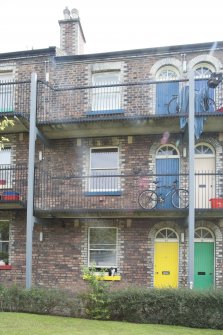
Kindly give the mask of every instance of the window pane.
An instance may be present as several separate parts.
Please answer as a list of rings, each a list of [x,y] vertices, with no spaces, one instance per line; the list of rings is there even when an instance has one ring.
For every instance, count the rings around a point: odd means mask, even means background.
[[[9,244],[9,223],[7,222],[0,222],[0,260],[2,260],[6,263],[8,262]]]
[[[90,244],[102,244],[104,245],[109,244],[116,244],[116,228],[90,228]]]
[[[91,168],[103,169],[110,168],[117,168],[118,166],[118,149],[116,148],[110,148],[106,149],[92,149],[91,154]]]
[[[89,260],[89,265],[92,266],[101,267],[105,267],[116,266],[117,246],[117,229],[115,228],[90,228],[89,239],[90,237],[89,244],[89,250],[90,248],[89,255],[90,259]]]

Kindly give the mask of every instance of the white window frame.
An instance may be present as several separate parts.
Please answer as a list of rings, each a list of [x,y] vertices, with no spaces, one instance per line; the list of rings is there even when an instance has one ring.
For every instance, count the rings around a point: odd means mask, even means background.
[[[110,70],[106,71],[92,73],[92,85],[95,86],[101,86],[101,87],[97,87],[92,89],[92,111],[105,111],[120,110],[121,106],[121,87],[119,86],[111,86],[103,87],[105,85],[115,85],[120,83],[120,74],[121,74],[120,70]],[[110,75],[116,76],[117,80],[113,81],[109,81],[109,76],[112,76]]]
[[[12,173],[11,166],[12,152],[11,147],[6,147],[0,150],[0,190],[3,189],[11,189],[12,187]],[[9,153],[9,162],[6,163],[2,163],[1,159],[1,155],[3,151],[8,151]],[[6,181],[5,182],[5,183],[2,182]]]
[[[117,262],[118,256],[118,228],[116,227],[89,227],[88,230],[88,267],[94,267],[97,269],[107,269],[113,267],[113,268],[117,268],[118,260]],[[108,248],[101,249],[91,249],[90,233],[91,229],[112,229],[116,231],[115,249]],[[91,265],[90,259],[91,251],[98,251],[113,251],[115,250],[115,263],[113,264],[102,265],[93,263]],[[103,244],[102,242],[101,244]]]
[[[13,73],[12,71],[8,72],[7,70],[7,72],[3,71],[5,72],[0,72],[0,83],[4,84],[6,85],[0,85],[0,112],[12,112],[14,109],[14,97],[13,90],[14,92],[12,81],[13,83]]]
[[[1,232],[0,230],[0,253],[3,252],[4,252],[3,249],[3,245],[6,244],[7,246],[7,251],[8,249],[7,255],[8,257],[7,258],[9,259],[9,223],[6,219],[6,221],[8,224],[8,240],[6,240],[2,239]],[[0,256],[0,260],[4,260],[1,258]]]
[[[106,188],[100,187],[100,178],[110,178],[108,177],[103,177],[103,175],[100,176],[102,177],[96,177],[95,180],[99,179],[98,180],[98,184],[96,180],[96,187],[93,185],[92,187],[93,178],[94,180],[94,175],[93,171],[102,170],[104,170],[106,175],[110,174],[105,172],[113,170],[116,172],[114,175],[119,175],[119,148],[117,147],[94,147],[90,149],[90,169],[89,188],[90,192],[103,192],[101,193],[108,192],[113,192],[120,191],[120,177],[114,177],[113,176],[115,182],[111,182],[111,187]],[[108,149],[113,149],[117,150],[117,166],[115,166],[108,168],[92,168],[92,151],[95,150],[110,150]],[[117,187],[113,187],[113,185],[117,185]],[[116,178],[117,180],[116,182],[115,180]],[[99,184],[99,188],[98,186]]]

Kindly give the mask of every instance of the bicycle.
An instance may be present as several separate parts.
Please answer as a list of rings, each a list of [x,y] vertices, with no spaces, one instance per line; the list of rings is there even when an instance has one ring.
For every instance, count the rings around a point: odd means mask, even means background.
[[[179,208],[184,209],[188,207],[189,203],[189,194],[188,190],[182,188],[178,188],[177,185],[177,180],[176,180],[170,185],[158,186],[159,181],[153,181],[153,182],[156,186],[156,190],[152,190],[148,189],[143,191],[139,194],[138,201],[139,205],[144,209],[154,209],[157,205],[158,203],[162,203],[161,204],[165,202],[167,197],[171,196],[171,202],[174,208],[181,209]],[[170,189],[166,194],[158,193],[157,190],[161,188],[170,188]]]
[[[195,93],[195,101],[197,101],[197,107],[198,111],[207,112],[212,112],[216,110],[216,105],[214,99],[213,99],[209,97],[208,88],[206,88],[202,90],[196,90]],[[185,96],[186,102],[183,107],[182,98],[182,96],[177,95],[173,95],[171,99],[167,105],[168,113],[171,114],[177,114],[183,111],[184,113],[188,113],[189,107],[189,100],[188,91]],[[189,86],[186,86],[185,89],[189,90]]]

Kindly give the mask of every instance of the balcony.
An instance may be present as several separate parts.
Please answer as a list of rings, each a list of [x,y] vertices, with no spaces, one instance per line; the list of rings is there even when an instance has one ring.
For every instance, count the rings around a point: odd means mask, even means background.
[[[188,186],[188,175],[184,174],[175,176],[169,175],[121,175],[79,176],[71,175],[51,174],[37,170],[36,175],[35,200],[34,208],[36,216],[47,218],[55,217],[62,218],[124,217],[153,218],[186,218],[188,214],[188,208],[189,196],[187,192]],[[202,218],[218,218],[222,217],[223,203],[223,174],[196,174],[195,178],[196,202],[196,216]],[[139,204],[139,196],[142,191],[149,188],[157,192],[158,196],[157,201],[153,208],[147,205],[147,199],[142,201],[143,207]],[[178,192],[171,200],[175,189],[171,190],[171,186],[176,178],[177,180],[176,188],[184,188],[183,199],[178,198]],[[173,181],[167,185],[162,182],[167,179]],[[164,199],[160,202],[160,193],[164,194]],[[154,183],[155,180],[159,180],[159,184]],[[169,192],[171,194],[165,196]]]
[[[29,118],[30,106],[30,81],[25,81],[15,82],[12,81],[8,82],[0,82],[0,117],[6,117],[14,120],[13,132],[24,132],[28,131],[29,127],[29,121],[28,123]],[[4,129],[4,133],[11,133],[13,128],[9,127],[9,128]]]
[[[4,210],[5,209],[21,209],[26,207],[27,189],[27,166],[19,165],[20,166],[10,165],[1,165],[0,168],[0,209]]]
[[[38,103],[37,112],[38,124],[41,130],[47,138],[51,139],[62,138],[84,137],[88,136],[92,137],[100,135],[103,136],[129,135],[150,134],[163,133],[163,126],[171,133],[183,132],[182,123],[186,123],[188,115],[188,95],[187,96],[187,105],[180,109],[177,106],[177,102],[180,98],[186,100],[182,94],[188,94],[188,80],[187,81],[169,81],[161,82],[155,81],[127,83],[112,83],[101,86],[96,86],[76,87],[74,86],[52,87],[43,82],[38,82]],[[210,98],[205,106],[201,97],[202,89],[195,93],[195,114],[199,120],[203,117],[204,123],[202,131],[223,131],[223,124],[218,120],[223,114],[223,96],[222,83],[215,90],[211,89],[210,94]]]
[[[182,96],[182,92],[187,92],[188,81],[183,81],[155,81],[124,83],[111,83],[101,86],[85,86],[81,87],[73,86],[51,86],[44,82],[38,80],[37,87],[37,118],[38,126],[45,136],[50,139],[105,136],[153,134],[162,133],[164,127],[171,133],[185,132],[182,124],[187,122],[188,112],[188,107],[178,109],[178,98]],[[29,132],[30,94],[30,81],[25,81],[0,83],[0,116],[13,118],[15,122],[13,132]],[[210,98],[213,104],[204,109],[197,92],[195,92],[195,116],[204,121],[202,131],[207,132],[223,132],[223,123],[219,119],[223,114],[223,88],[221,84],[210,92]],[[3,132],[12,132],[11,126]]]

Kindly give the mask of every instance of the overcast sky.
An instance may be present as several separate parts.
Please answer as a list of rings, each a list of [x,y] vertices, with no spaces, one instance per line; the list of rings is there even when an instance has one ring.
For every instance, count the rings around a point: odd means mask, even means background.
[[[50,46],[59,46],[59,27],[58,20],[63,19],[63,10],[67,5],[70,10],[74,8],[78,9],[86,40],[85,53],[93,53],[154,47],[181,44],[219,41],[223,40],[222,0],[205,1],[201,0],[136,0],[72,0],[0,0],[0,53],[34,49],[46,48]]]

